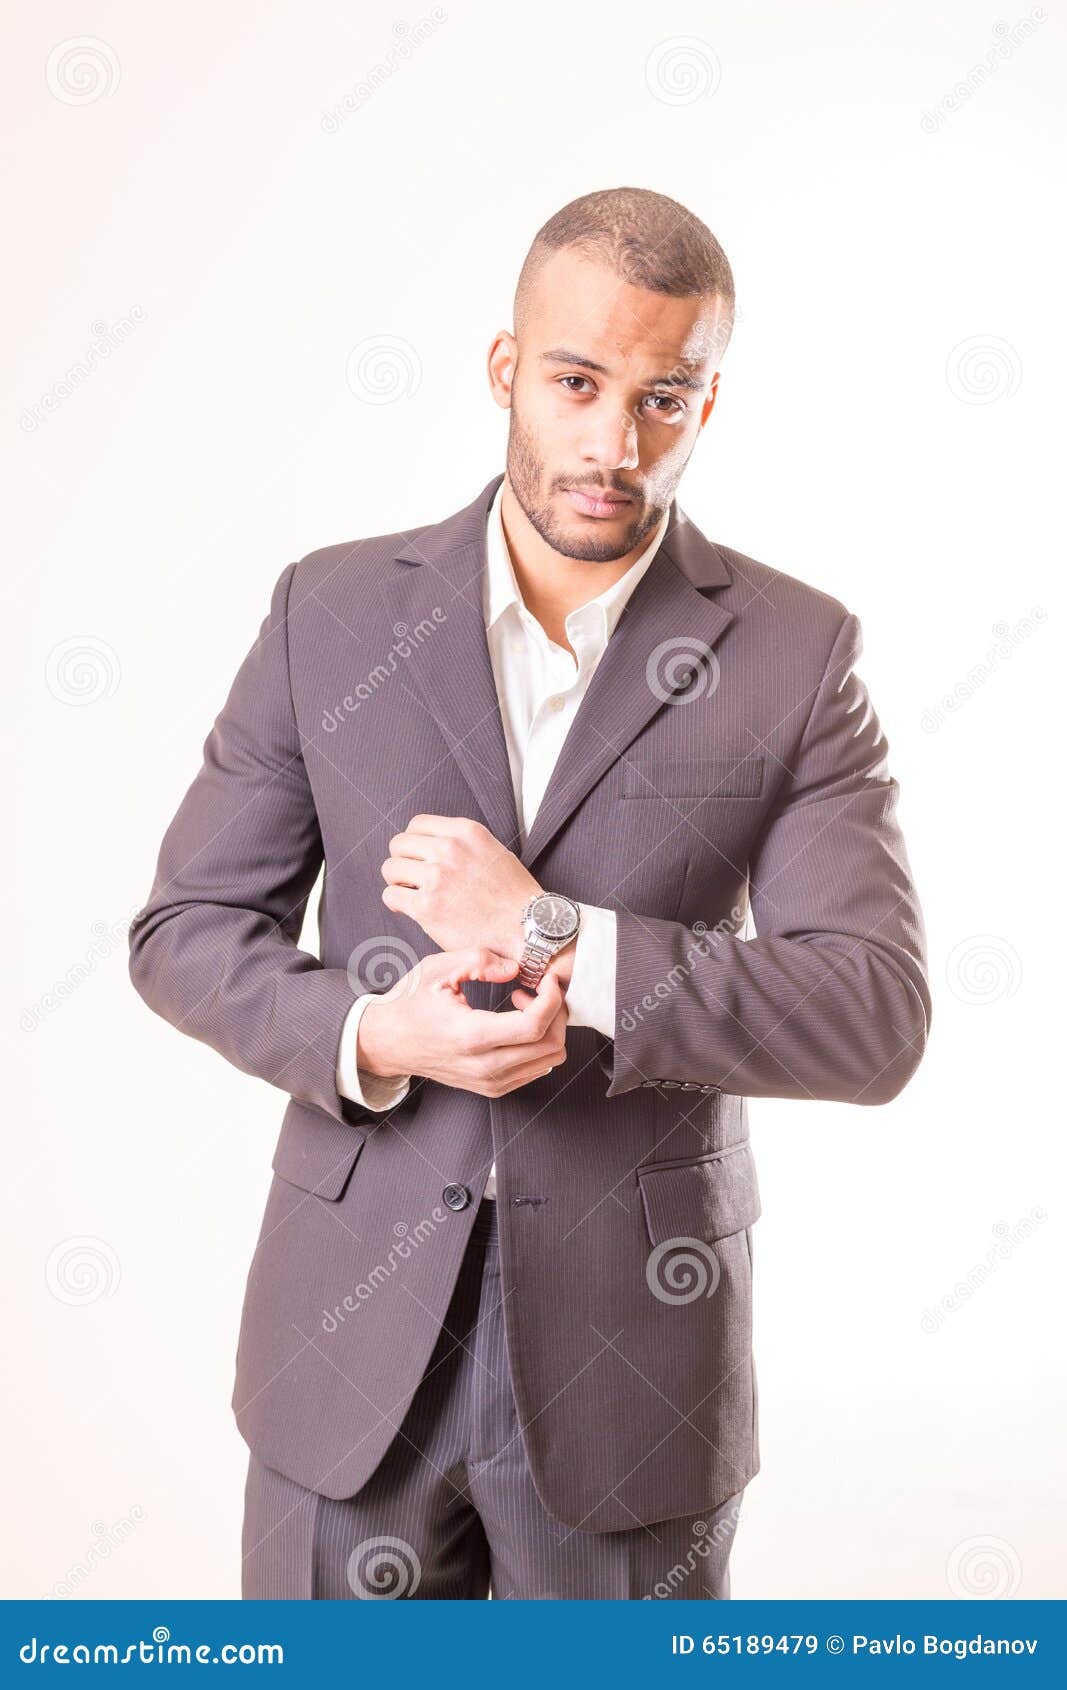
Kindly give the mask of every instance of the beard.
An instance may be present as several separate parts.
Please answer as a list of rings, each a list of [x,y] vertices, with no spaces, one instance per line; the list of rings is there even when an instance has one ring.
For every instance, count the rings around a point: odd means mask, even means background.
[[[652,508],[627,523],[620,535],[613,538],[601,537],[602,524],[585,532],[578,526],[580,519],[576,515],[573,527],[558,519],[552,508],[544,464],[538,453],[534,438],[524,425],[517,409],[513,393],[509,419],[509,430],[506,462],[508,478],[520,508],[540,537],[561,555],[580,561],[607,562],[622,558],[635,549],[654,530],[666,507]]]

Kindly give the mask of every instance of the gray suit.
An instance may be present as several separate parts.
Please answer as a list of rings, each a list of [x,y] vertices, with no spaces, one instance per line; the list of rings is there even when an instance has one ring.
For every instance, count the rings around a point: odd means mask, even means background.
[[[885,741],[853,664],[861,647],[857,620],[835,599],[705,538],[674,508],[660,549],[621,618],[567,738],[521,856],[543,886],[618,912],[616,1039],[570,1027],[566,1065],[495,1101],[421,1080],[387,1117],[372,1115],[337,1094],[335,1068],[341,1022],[391,945],[406,960],[435,949],[415,925],[380,902],[388,840],[416,811],[478,817],[511,849],[519,840],[512,783],[482,619],[485,517],[499,477],[444,523],[318,550],[281,572],[266,619],[205,745],[204,763],[165,835],[152,894],[130,928],[134,985],[158,1013],[288,1094],[262,1232],[248,1281],[233,1403],[242,1435],[265,1467],[329,1499],[351,1498],[382,1464],[435,1350],[492,1158],[497,1161],[501,1307],[526,1460],[551,1519],[600,1534],[713,1509],[741,1491],[759,1467],[756,1384],[751,1351],[751,1228],[761,1210],[746,1114],[749,1096],[886,1103],[919,1063],[930,1019],[922,918],[897,821]],[[325,858],[319,958],[296,947],[306,900]],[[471,984],[466,995],[479,1008],[507,1007],[510,988]],[[750,906],[757,937],[738,937]]]

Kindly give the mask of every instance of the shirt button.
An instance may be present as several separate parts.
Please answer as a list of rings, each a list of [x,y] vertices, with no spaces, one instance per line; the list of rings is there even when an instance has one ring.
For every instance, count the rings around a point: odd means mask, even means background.
[[[557,712],[564,707],[564,701],[562,697],[557,696],[548,700],[548,706],[553,712]]]
[[[471,1192],[462,1184],[448,1184],[442,1192],[442,1199],[448,1208],[458,1212],[468,1206],[471,1201]]]

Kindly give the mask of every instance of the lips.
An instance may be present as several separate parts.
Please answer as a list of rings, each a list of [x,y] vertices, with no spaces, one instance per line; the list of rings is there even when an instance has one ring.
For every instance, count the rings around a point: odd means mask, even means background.
[[[616,516],[632,503],[630,499],[611,490],[568,488],[563,490],[573,505],[581,514],[602,519]]]

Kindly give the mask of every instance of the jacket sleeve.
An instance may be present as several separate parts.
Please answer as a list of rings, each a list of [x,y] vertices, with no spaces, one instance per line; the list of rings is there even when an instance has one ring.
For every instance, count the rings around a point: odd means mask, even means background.
[[[357,993],[343,969],[327,968],[296,944],[310,892],[324,858],[321,837],[297,730],[289,678],[287,612],[294,562],[281,573],[258,638],[245,658],[204,746],[203,763],[164,836],[149,900],[134,917],[129,930],[130,978],[147,1005],[182,1031],[212,1046],[234,1065],[353,1126],[376,1118],[337,1091],[337,1063],[341,1028]]]
[[[893,1099],[912,1075],[923,1053],[931,1017],[924,923],[895,812],[899,788],[887,771],[885,740],[863,684],[853,670],[862,647],[859,621],[847,613],[837,634],[793,757],[749,869],[749,899],[757,936],[742,940],[731,930],[698,932],[681,924],[621,910],[618,914],[616,1024],[607,1096],[665,1080],[742,1095],[817,1099],[879,1104]]]

